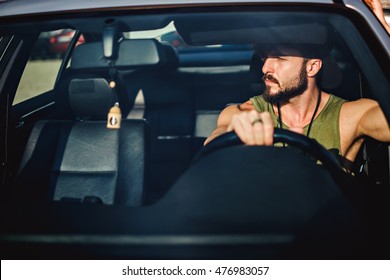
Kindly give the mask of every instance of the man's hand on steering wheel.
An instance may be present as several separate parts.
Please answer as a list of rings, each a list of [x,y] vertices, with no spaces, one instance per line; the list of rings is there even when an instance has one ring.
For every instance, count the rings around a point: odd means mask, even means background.
[[[294,128],[287,130],[274,127],[273,121],[269,112],[264,112],[260,113],[254,110],[240,112],[232,116],[230,124],[228,125],[226,133],[220,135],[208,143],[193,159],[193,164],[201,158],[214,152],[221,149],[236,145],[261,146],[271,146],[275,143],[284,143],[296,147],[309,154],[321,162],[336,178],[344,175],[345,171],[338,160],[327,150],[315,140],[303,135],[303,128]]]
[[[250,111],[244,111],[237,114],[233,115],[232,119],[227,129],[227,133],[228,132],[234,131],[244,144],[249,145],[262,145],[269,146],[273,145],[274,139],[274,124],[272,120],[271,116],[269,112],[264,112],[260,113],[255,110]],[[292,131],[302,134],[303,132],[303,128],[291,128]]]

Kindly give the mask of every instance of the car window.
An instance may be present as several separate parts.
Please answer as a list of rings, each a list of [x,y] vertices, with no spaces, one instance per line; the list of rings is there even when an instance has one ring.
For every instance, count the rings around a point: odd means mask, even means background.
[[[0,241],[2,255],[11,258],[39,257],[153,259],[163,256],[169,258],[256,258],[281,257],[304,258],[382,257],[382,240],[387,241],[390,231],[382,231],[382,222],[388,219],[387,208],[390,198],[389,135],[362,144],[364,133],[359,133],[360,119],[365,118],[374,131],[387,131],[386,120],[372,110],[378,102],[390,121],[390,40],[375,17],[361,1],[301,1],[297,4],[289,1],[264,1],[260,4],[207,1],[207,5],[177,0],[168,5],[133,6],[135,1],[127,1],[125,6],[109,6],[123,1],[106,1],[107,8],[83,10],[74,6],[51,13],[21,11],[25,15],[2,19],[4,9],[0,9],[0,32],[16,36],[5,55],[1,56],[8,43],[0,41],[0,120],[0,175],[4,181]],[[206,139],[226,130],[235,113],[250,117],[243,123],[252,133],[266,124],[265,115],[277,129],[274,138],[275,147],[232,146],[240,143],[232,132],[204,146]],[[304,133],[295,135],[284,128],[296,126]],[[373,219],[381,225],[372,231]],[[370,251],[381,247],[379,256]],[[382,237],[372,246],[372,237]],[[16,91],[15,106],[10,107]],[[380,189],[386,188],[386,195],[381,195]],[[386,215],[377,217],[377,213],[386,211]],[[92,6],[101,1],[87,1]],[[352,2],[366,9],[361,11]]]
[[[13,104],[14,105],[49,91],[53,89],[63,58],[75,33],[75,30],[65,29],[58,30],[47,32],[42,32],[39,36],[33,48],[29,59],[25,68],[17,90]],[[84,38],[81,36],[76,44],[80,44],[84,42]]]

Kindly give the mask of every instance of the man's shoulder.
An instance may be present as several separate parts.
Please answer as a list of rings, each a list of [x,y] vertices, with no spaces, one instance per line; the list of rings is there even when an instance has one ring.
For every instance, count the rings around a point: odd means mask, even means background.
[[[366,107],[370,107],[377,106],[378,104],[378,102],[372,99],[366,98],[360,98],[360,99],[349,101],[345,101],[345,105],[348,107],[359,107],[363,108]]]
[[[329,98],[331,102],[336,103],[343,103],[348,101],[338,96],[331,94],[325,93],[329,95]]]
[[[365,98],[361,98],[361,99],[350,101],[346,101],[342,104],[341,111],[346,114],[349,115],[353,115],[357,114],[359,115],[363,114],[372,108],[378,106],[378,102],[372,99]]]

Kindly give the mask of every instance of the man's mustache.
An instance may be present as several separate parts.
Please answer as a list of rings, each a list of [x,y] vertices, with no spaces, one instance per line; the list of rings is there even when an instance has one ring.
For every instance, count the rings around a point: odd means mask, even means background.
[[[279,85],[279,81],[270,74],[265,74],[262,78],[263,81],[268,80],[275,83]]]

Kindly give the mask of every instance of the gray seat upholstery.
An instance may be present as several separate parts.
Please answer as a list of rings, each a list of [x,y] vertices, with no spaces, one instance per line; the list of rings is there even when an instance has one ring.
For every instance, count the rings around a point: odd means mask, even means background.
[[[132,206],[142,205],[144,183],[145,161],[145,120],[122,121],[122,126],[120,130],[110,130],[105,127],[105,121],[89,121],[83,122],[61,121],[40,121],[34,127],[26,148],[16,185],[19,190],[19,194],[30,201],[41,200],[72,201],[83,202],[87,201],[108,204],[122,204]]]

